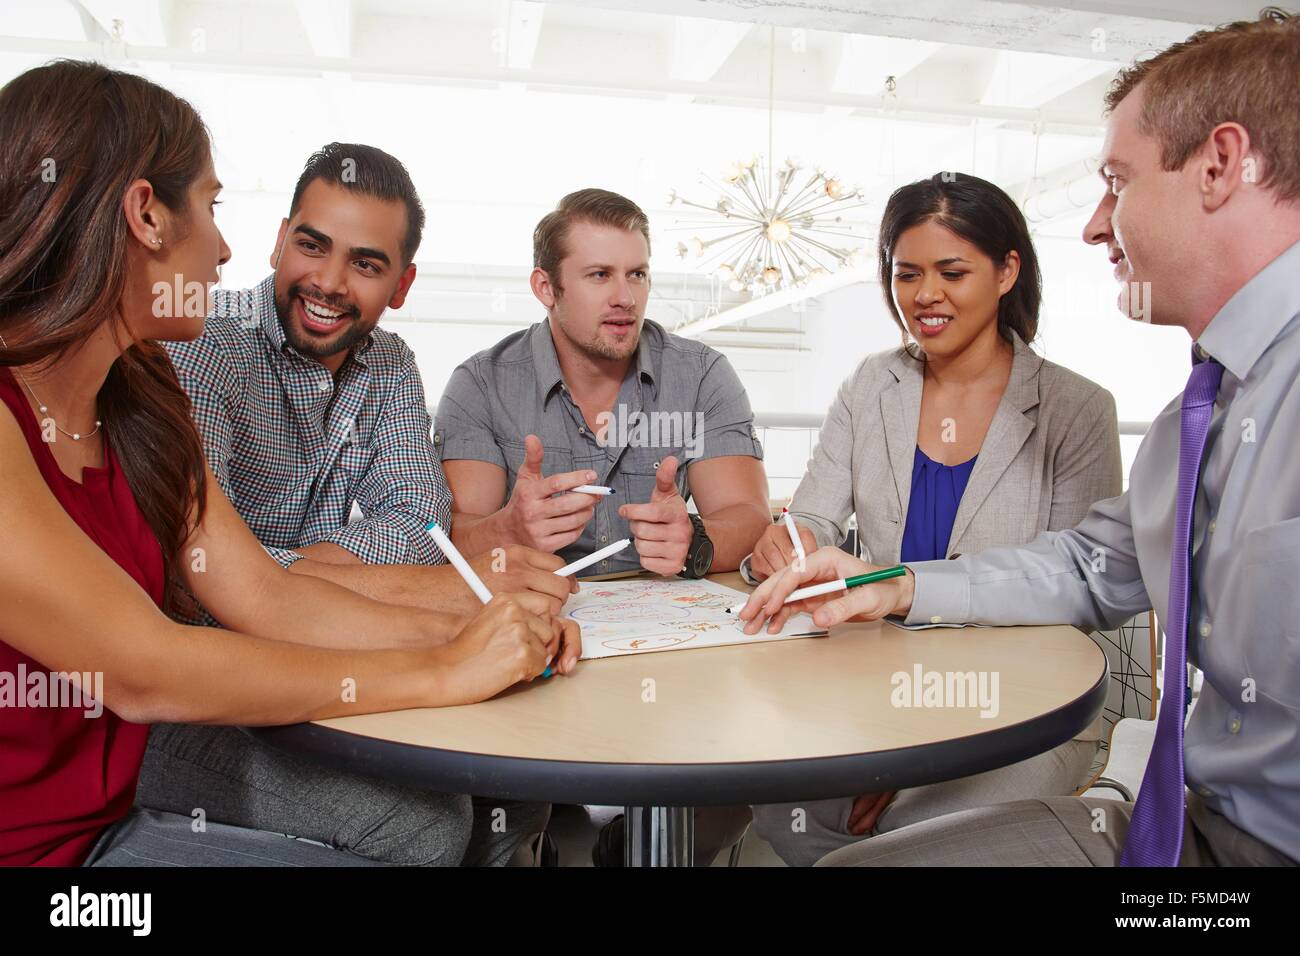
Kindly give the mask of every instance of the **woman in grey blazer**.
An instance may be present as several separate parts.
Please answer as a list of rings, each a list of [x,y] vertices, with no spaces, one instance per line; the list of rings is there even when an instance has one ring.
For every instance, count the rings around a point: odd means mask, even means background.
[[[902,347],[867,357],[843,384],[825,418],[818,445],[790,508],[806,551],[843,542],[854,514],[863,558],[881,564],[932,559],[1030,541],[1042,531],[1074,527],[1094,502],[1122,492],[1118,428],[1113,397],[1097,384],[1037,356],[1027,345],[1036,335],[1041,286],[1037,260],[1024,218],[1012,200],[996,186],[974,176],[946,173],[896,189],[886,207],[878,237],[881,283],[890,310],[903,335]],[[756,827],[787,863],[804,865],[856,840],[948,812],[1032,796],[1071,794],[1083,783],[1100,739],[1100,720],[1079,737],[1041,755],[988,773],[899,792],[754,808]],[[749,568],[763,578],[794,560],[786,527],[777,523],[756,544]]]

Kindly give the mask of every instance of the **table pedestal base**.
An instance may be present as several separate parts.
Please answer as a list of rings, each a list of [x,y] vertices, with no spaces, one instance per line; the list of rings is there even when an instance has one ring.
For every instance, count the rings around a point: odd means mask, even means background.
[[[625,851],[624,862],[626,867],[689,867],[693,865],[694,843],[694,813],[691,807],[625,807]]]

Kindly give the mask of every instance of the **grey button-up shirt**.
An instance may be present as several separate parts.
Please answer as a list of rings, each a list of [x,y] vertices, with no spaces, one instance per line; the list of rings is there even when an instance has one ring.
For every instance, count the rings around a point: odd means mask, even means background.
[[[441,397],[435,420],[434,441],[443,461],[465,459],[489,462],[506,470],[508,498],[525,455],[525,436],[535,433],[543,443],[543,475],[590,469],[598,476],[594,483],[613,487],[617,494],[601,499],[580,539],[558,553],[568,562],[630,535],[628,523],[617,514],[620,505],[649,502],[659,461],[671,455],[678,458],[677,489],[689,501],[691,463],[714,457],[742,455],[763,458],[748,397],[732,366],[719,352],[700,343],[670,334],[652,320],[644,321],[637,350],[608,418],[594,431],[567,390],[546,319],[471,357],[455,369]],[[631,546],[585,573],[610,573],[640,568],[638,553]]]
[[[1194,516],[1187,658],[1204,672],[1204,686],[1184,732],[1186,783],[1240,829],[1300,862],[1300,456],[1295,452],[1300,423],[1300,244],[1295,244],[1244,285],[1215,316],[1196,345],[1226,367],[1207,439]],[[1070,623],[1085,628],[1110,628],[1149,606],[1167,618],[1180,429],[1180,395],[1157,416],[1135,459],[1127,493],[1098,503],[1075,529],[1042,534],[1026,547],[993,549],[954,560],[915,564],[915,598],[906,624],[961,621],[990,624]]]

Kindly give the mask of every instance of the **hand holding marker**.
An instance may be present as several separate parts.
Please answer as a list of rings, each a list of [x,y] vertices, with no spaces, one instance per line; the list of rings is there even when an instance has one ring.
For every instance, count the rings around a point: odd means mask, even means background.
[[[905,575],[907,568],[901,565],[896,566],[806,587],[794,591],[786,597],[783,603],[787,605],[805,599]],[[739,614],[747,604],[748,600],[727,609],[728,614]]]
[[[794,522],[787,508],[783,507],[782,512],[782,517],[792,542],[798,562],[801,568],[806,561],[806,554],[796,527]]]
[[[580,485],[566,491],[558,492],[551,497],[557,497],[564,494],[573,493],[580,493],[598,496],[610,496],[616,494],[615,489],[606,486],[590,485]]]
[[[492,595],[472,567],[452,542],[449,536],[434,522],[429,522],[426,529],[441,550],[483,604],[490,602]],[[541,675],[544,679],[552,676],[554,671],[549,663]]]
[[[631,538],[624,538],[583,558],[577,560],[553,572],[559,576],[567,576],[598,562],[605,558],[621,551],[631,544]]]

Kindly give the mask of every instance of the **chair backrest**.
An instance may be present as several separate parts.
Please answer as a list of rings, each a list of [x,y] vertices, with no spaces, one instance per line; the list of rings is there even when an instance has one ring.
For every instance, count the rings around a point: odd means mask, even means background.
[[[1158,701],[1157,679],[1159,655],[1159,629],[1154,610],[1137,615],[1113,630],[1095,631],[1090,633],[1106,655],[1110,670],[1110,683],[1102,715],[1105,726],[1101,748],[1093,767],[1092,780],[1100,775],[1108,760],[1110,741],[1115,725],[1122,719],[1154,720]]]

